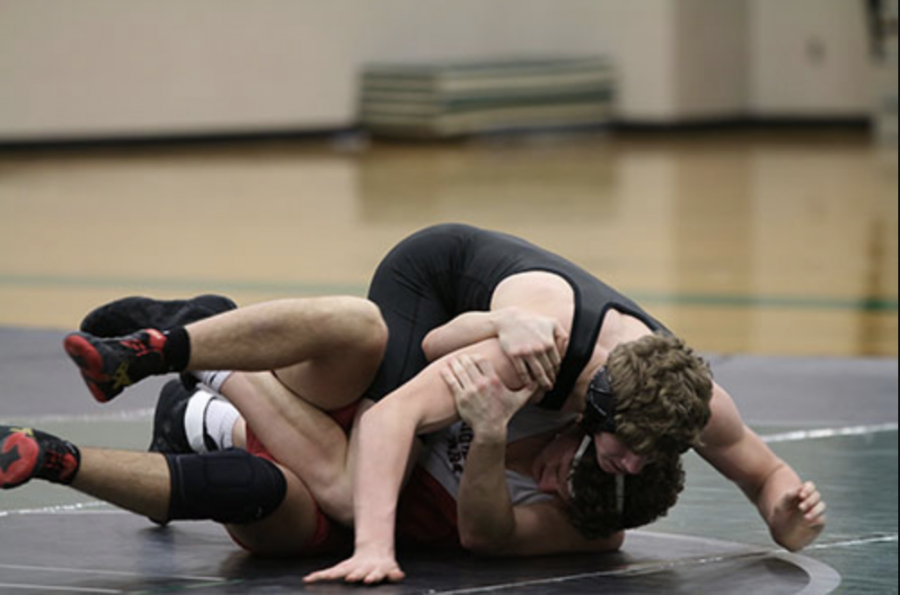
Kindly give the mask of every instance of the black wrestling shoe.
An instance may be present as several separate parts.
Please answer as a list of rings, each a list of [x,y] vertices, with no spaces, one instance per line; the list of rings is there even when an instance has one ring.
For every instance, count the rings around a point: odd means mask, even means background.
[[[148,451],[164,454],[202,454],[219,450],[215,442],[206,432],[205,421],[206,409],[211,401],[218,398],[206,388],[196,388],[195,384],[186,385],[182,381],[174,380],[163,386],[156,408],[154,420],[153,438]],[[197,426],[191,429],[195,434],[196,444],[192,444],[192,440],[188,435],[188,425],[186,419],[192,406],[196,408],[192,418]],[[199,442],[202,435],[202,443]]]
[[[74,478],[80,465],[80,453],[77,447],[70,443],[45,433],[26,428],[0,426],[0,489],[7,490],[16,488],[35,478],[44,479],[54,483],[69,484]]]
[[[163,454],[192,454],[192,450],[188,441],[186,434],[184,421],[189,400],[195,394],[179,380],[172,380],[163,387],[156,406],[153,428],[153,437],[147,452]],[[149,520],[160,527],[168,526],[168,522],[150,518]]]
[[[149,376],[168,372],[164,350],[168,339],[161,331],[148,329],[123,337],[108,339],[101,339],[85,333],[73,333],[65,338],[64,347],[69,356],[78,366],[89,389],[98,402],[107,403],[120,394],[124,389]]]
[[[149,451],[164,454],[193,454],[185,429],[185,418],[189,401],[195,393],[178,380],[173,380],[166,384],[163,388],[156,406],[153,429],[153,436]]]
[[[236,304],[227,297],[215,295],[203,295],[187,300],[177,300],[165,301],[142,297],[130,297],[115,301],[100,307],[88,314],[81,323],[80,331],[97,337],[108,338],[126,336],[148,328],[171,330],[237,308]]]

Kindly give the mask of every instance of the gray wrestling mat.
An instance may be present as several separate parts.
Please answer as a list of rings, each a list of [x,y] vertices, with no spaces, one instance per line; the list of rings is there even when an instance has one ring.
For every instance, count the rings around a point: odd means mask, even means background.
[[[523,560],[479,560],[459,554],[404,552],[400,559],[410,578],[403,585],[376,587],[371,592],[396,594],[507,593],[894,593],[898,592],[897,427],[898,367],[896,361],[718,357],[712,359],[718,380],[731,391],[750,425],[802,474],[816,481],[829,504],[830,527],[817,544],[800,555],[787,554],[773,546],[761,521],[739,492],[694,455],[687,456],[688,487],[677,508],[659,524],[630,534],[621,554]],[[254,559],[237,548],[219,527],[211,523],[185,523],[165,529],[71,491],[37,482],[19,490],[0,493],[0,593],[155,593],[190,592],[339,593],[356,590],[336,584],[304,588],[302,576],[337,561],[333,559],[275,561]],[[0,420],[38,426],[86,445],[142,450],[149,441],[152,410],[162,379],[140,385],[107,407],[94,403],[60,346],[63,333],[0,328]]]
[[[3,535],[12,532],[26,540],[10,553],[4,540],[0,556],[0,589],[33,589],[37,592],[131,593],[209,592],[214,593],[291,593],[303,590],[330,593],[353,589],[337,585],[304,586],[302,576],[340,560],[320,559],[293,561],[256,560],[237,551],[220,529],[208,524],[162,529],[151,528],[147,522],[127,514],[96,510],[50,517],[39,520],[26,515],[3,519]],[[756,551],[734,543],[637,531],[631,537],[624,553],[609,556],[487,561],[459,554],[408,554],[402,558],[410,578],[404,583],[365,590],[381,594],[446,595],[468,593],[632,593],[663,592],[670,594],[721,593],[814,594],[831,592],[841,582],[838,573],[826,565],[805,557]]]

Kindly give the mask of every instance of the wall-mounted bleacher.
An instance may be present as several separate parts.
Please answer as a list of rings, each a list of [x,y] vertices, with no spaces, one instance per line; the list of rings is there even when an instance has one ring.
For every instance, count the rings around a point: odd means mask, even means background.
[[[361,76],[360,119],[364,128],[377,135],[413,138],[445,138],[495,132],[603,126],[611,121],[615,96],[615,76],[611,61],[601,57],[582,58],[553,58],[443,64],[393,64],[368,66]]]

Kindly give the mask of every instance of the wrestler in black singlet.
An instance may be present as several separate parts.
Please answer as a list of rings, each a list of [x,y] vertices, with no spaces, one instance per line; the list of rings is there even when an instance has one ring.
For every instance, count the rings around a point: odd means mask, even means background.
[[[426,229],[405,240],[389,253],[376,272],[370,288],[369,298],[380,307],[390,332],[388,346],[382,366],[367,396],[377,402],[413,378],[429,364],[421,346],[428,333],[466,312],[490,310],[493,294],[502,281],[516,274],[539,271],[550,272],[567,280],[575,292],[575,313],[568,349],[555,387],[540,405],[547,409],[560,409],[574,388],[576,382],[593,355],[605,314],[611,308],[639,319],[655,331],[666,330],[661,324],[647,314],[636,304],[571,262],[516,237],[463,225],[447,224]]]

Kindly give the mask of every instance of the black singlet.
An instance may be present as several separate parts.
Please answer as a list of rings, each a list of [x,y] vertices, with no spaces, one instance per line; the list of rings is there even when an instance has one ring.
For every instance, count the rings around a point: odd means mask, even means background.
[[[381,308],[390,332],[386,355],[375,381],[368,392],[368,398],[379,400],[409,381],[428,365],[421,343],[429,332],[449,322],[461,314],[473,311],[490,311],[494,291],[505,279],[517,274],[540,271],[552,273],[564,278],[575,291],[575,311],[569,346],[555,387],[540,405],[548,410],[561,408],[593,355],[605,314],[611,308],[639,319],[655,331],[665,331],[664,326],[644,312],[638,305],[571,262],[519,238],[463,225],[447,224],[426,229],[405,240],[390,252],[378,268],[370,288],[369,298]]]

